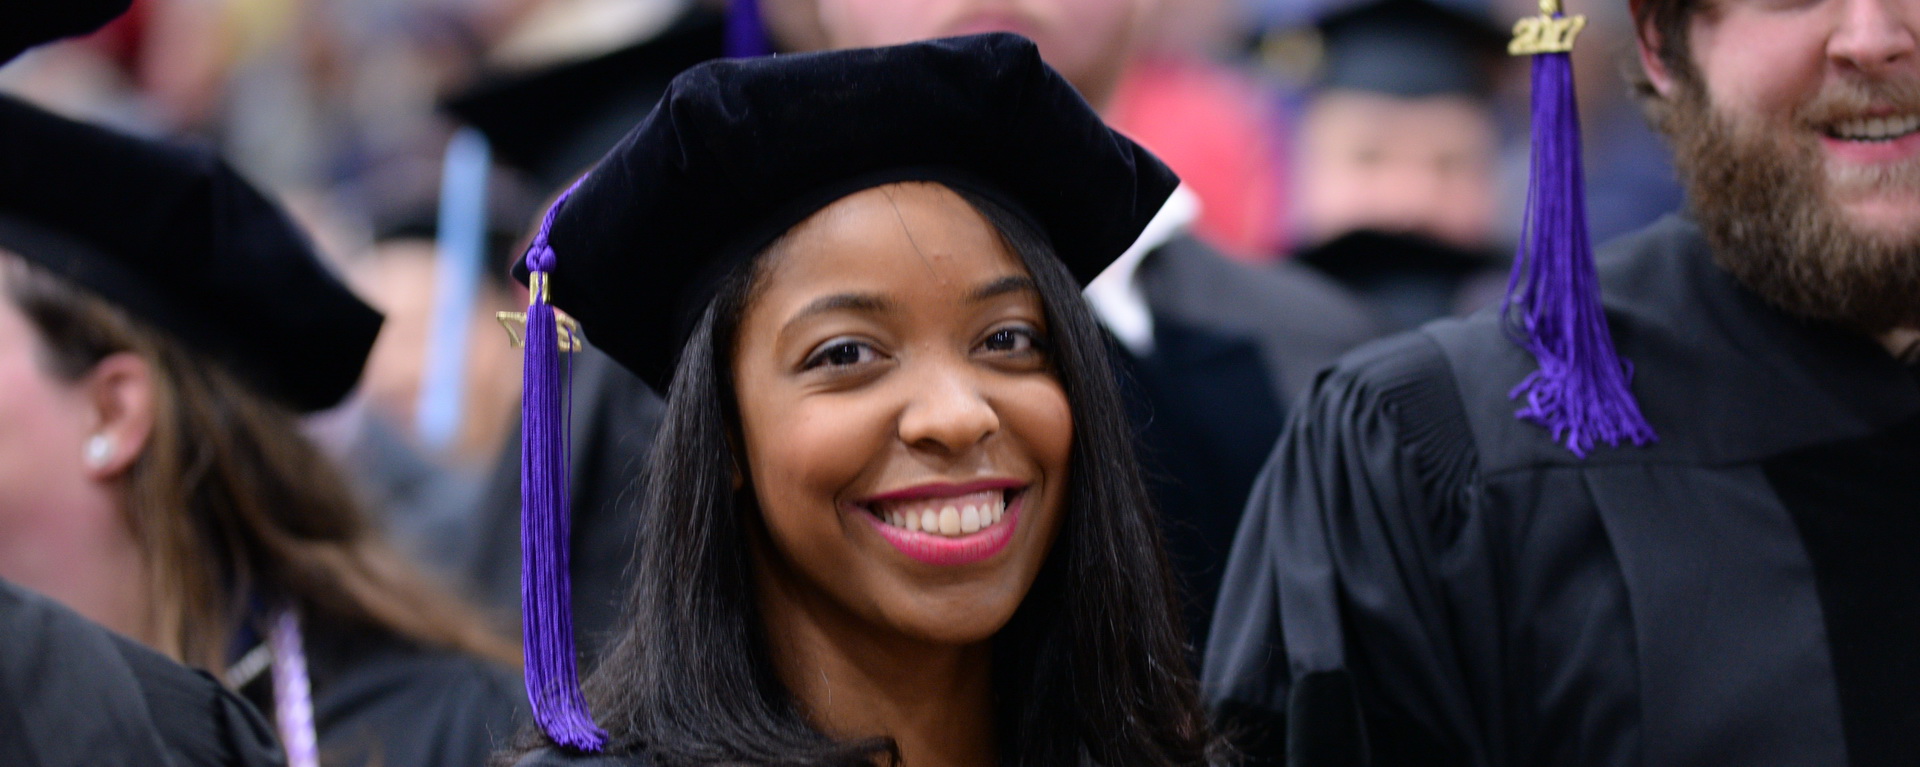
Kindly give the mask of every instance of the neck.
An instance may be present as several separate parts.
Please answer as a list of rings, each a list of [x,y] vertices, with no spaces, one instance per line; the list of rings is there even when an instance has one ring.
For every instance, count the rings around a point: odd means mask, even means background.
[[[794,578],[771,574],[765,565],[757,568],[759,605],[775,667],[808,720],[834,739],[853,740],[882,736],[894,739],[906,767],[990,767],[996,755],[991,698],[991,642],[955,645],[916,641],[876,630],[819,594],[794,585]]]
[[[1920,364],[1920,328],[1897,328],[1879,336],[1880,343],[1898,360],[1906,364]]]
[[[48,504],[37,511],[0,521],[0,577],[49,597],[89,619],[127,637],[159,649],[149,608],[149,596],[143,585],[149,581],[144,557],[121,512],[108,501],[98,503]]]

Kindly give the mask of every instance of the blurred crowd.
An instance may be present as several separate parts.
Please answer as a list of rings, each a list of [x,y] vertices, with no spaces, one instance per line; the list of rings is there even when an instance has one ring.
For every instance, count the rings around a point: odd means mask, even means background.
[[[651,79],[656,90],[674,70],[712,54],[661,43],[686,31],[688,17],[725,10],[702,0],[137,0],[131,12],[93,36],[38,49],[0,73],[0,88],[65,114],[145,134],[205,139],[293,210],[320,247],[390,319],[357,404],[433,464],[472,468],[493,458],[516,400],[515,357],[489,326],[493,312],[519,302],[502,278],[505,262],[538,206],[644,113],[644,105],[621,112],[610,94]],[[1526,176],[1525,67],[1504,54],[1505,27],[1532,9],[1525,0],[1161,0],[1139,54],[1113,75],[1107,118],[1168,161],[1203,202],[1196,231],[1224,251],[1255,265],[1302,258],[1368,298],[1383,327],[1397,329],[1478,307],[1495,296],[1516,235]],[[1581,10],[1592,19],[1575,56],[1586,140],[1591,225],[1597,242],[1636,228],[1679,206],[1679,190],[1661,148],[1615,73],[1631,53],[1625,5],[1603,2]],[[465,219],[486,230],[479,238],[478,280],[447,274],[448,242],[437,241],[448,162],[476,162],[452,140],[468,126],[483,136],[480,209]],[[809,49],[820,32],[815,0],[765,0],[761,12],[777,50]],[[1362,230],[1418,237],[1420,263],[1385,263],[1342,235]],[[445,315],[449,305],[466,307],[469,322],[457,327]]]
[[[358,388],[346,404],[310,418],[305,427],[339,461],[384,530],[413,561],[481,607],[508,634],[519,609],[521,358],[495,316],[527,305],[527,293],[508,273],[547,204],[647,114],[674,74],[713,57],[889,44],[914,38],[879,2],[807,0],[135,0],[130,11],[93,35],[34,49],[0,71],[0,89],[63,115],[135,133],[207,144],[288,209],[323,257],[385,320]],[[1042,40],[1042,53],[1108,122],[1166,160],[1186,189],[1161,214],[1188,217],[1141,237],[1156,261],[1122,258],[1121,278],[1089,287],[1088,300],[1123,348],[1157,504],[1179,523],[1166,532],[1189,595],[1187,630],[1201,648],[1229,542],[1258,467],[1311,374],[1359,341],[1498,302],[1512,257],[1528,178],[1527,67],[1505,51],[1509,21],[1535,11],[1526,0],[1139,0],[1142,35],[1121,54],[1104,31]],[[614,625],[620,574],[632,550],[634,477],[660,415],[660,399],[603,356],[583,355],[572,370],[575,616],[588,649]],[[1597,242],[1639,228],[1680,207],[1681,193],[1660,145],[1615,71],[1630,57],[1632,37],[1624,4],[1595,3],[1575,63],[1584,131],[1590,223]]]

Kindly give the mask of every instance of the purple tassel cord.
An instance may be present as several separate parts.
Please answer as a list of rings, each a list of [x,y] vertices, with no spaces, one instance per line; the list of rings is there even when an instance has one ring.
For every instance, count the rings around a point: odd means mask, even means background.
[[[593,720],[579,684],[570,599],[570,512],[565,360],[556,311],[551,305],[546,282],[556,259],[547,239],[556,214],[571,194],[571,188],[554,203],[527,254],[532,299],[526,312],[524,378],[522,477],[522,612],[526,687],[537,724],[556,744],[579,751],[597,752],[603,749],[608,738]]]
[[[758,0],[731,0],[726,22],[725,39],[725,55],[729,58],[752,58],[773,54],[773,47],[767,35],[760,11]]]
[[[268,638],[272,661],[273,707],[277,729],[288,758],[288,767],[319,767],[316,729],[307,660],[304,653],[299,616],[290,607],[276,614]]]
[[[1532,56],[1533,110],[1531,172],[1524,229],[1502,311],[1513,339],[1535,357],[1540,367],[1514,387],[1508,396],[1525,401],[1515,416],[1546,428],[1576,456],[1585,458],[1596,443],[1646,445],[1658,439],[1629,390],[1630,367],[1617,356],[1604,314],[1586,217],[1579,127],[1569,53],[1540,53]]]

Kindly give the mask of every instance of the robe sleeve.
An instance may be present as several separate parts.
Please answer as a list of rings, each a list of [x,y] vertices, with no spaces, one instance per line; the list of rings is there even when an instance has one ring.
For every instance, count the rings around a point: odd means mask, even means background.
[[[29,767],[281,767],[285,763],[271,730],[258,712],[203,672],[193,671],[83,618],[42,596],[0,581],[0,765]]]
[[[1251,497],[1231,554],[1204,666],[1203,685],[1223,727],[1257,762],[1312,767],[1340,764],[1478,765],[1483,724],[1477,721],[1472,681],[1456,648],[1454,595],[1483,581],[1477,534],[1468,522],[1476,470],[1471,436],[1440,350],[1426,337],[1410,334],[1363,347],[1321,376],[1285,430]]]

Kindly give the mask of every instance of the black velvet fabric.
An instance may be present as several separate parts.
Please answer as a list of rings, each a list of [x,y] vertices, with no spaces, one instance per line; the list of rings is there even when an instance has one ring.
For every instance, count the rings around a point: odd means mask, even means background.
[[[62,118],[16,99],[0,98],[0,247],[90,290],[219,362],[268,395],[301,412],[322,409],[338,403],[357,381],[382,319],[331,274],[287,216],[210,151],[140,139]]]
[[[0,64],[4,64],[30,47],[62,38],[86,34],[99,28],[126,11],[132,0],[0,0],[0,48]]]
[[[728,270],[816,210],[861,189],[901,180],[935,180],[997,199],[1036,224],[1074,275],[1087,282],[1129,246],[1179,183],[1173,173],[1144,149],[1106,126],[1070,85],[1042,62],[1032,42],[1005,33],[877,48],[710,62],[677,76],[655,110],[590,172],[558,214],[549,239],[556,256],[551,285],[553,304],[573,315],[596,346],[664,392],[684,339]]]
[[[1819,590],[1831,650],[1850,762],[1854,767],[1890,767],[1920,764],[1920,631],[1920,514],[1920,418],[1879,434],[1796,451],[1766,462],[1766,475],[1795,520],[1803,538]]]

